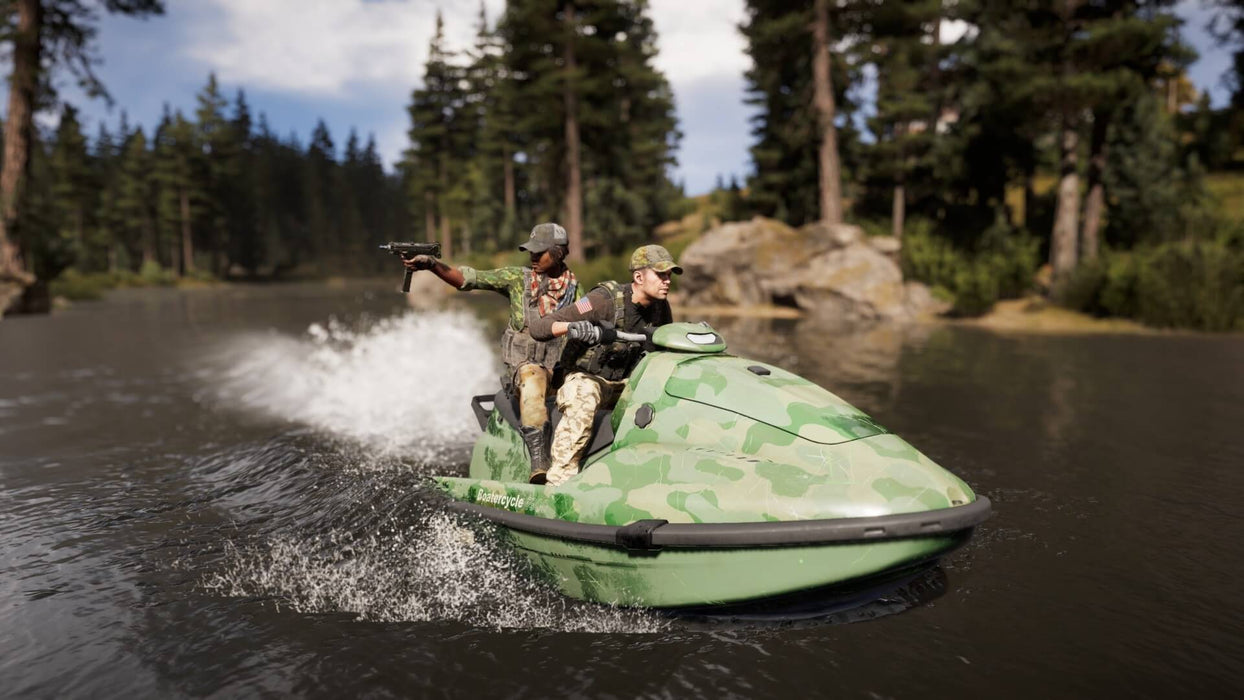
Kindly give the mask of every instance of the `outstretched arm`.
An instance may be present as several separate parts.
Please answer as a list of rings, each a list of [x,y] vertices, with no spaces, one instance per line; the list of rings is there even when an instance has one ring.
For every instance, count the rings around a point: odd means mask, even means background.
[[[403,265],[410,270],[429,270],[445,282],[457,289],[463,286],[465,279],[461,271],[450,265],[430,256],[420,255],[403,260]]]

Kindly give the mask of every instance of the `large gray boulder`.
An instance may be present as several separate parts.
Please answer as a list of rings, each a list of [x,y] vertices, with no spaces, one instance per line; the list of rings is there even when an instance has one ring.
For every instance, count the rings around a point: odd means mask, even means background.
[[[795,230],[780,222],[759,218],[746,222],[729,223],[707,232],[685,250],[678,263],[686,270],[679,285],[687,305],[726,306],[774,305],[795,307],[812,316],[834,321],[906,320],[945,310],[921,283],[904,282],[897,261],[897,241],[891,239],[873,244],[857,226],[813,224]]]

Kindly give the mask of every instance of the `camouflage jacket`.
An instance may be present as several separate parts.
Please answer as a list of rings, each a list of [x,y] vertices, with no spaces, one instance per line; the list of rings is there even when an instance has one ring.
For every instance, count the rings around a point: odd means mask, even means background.
[[[510,303],[509,326],[516,331],[522,331],[526,325],[524,302],[524,283],[532,269],[526,267],[512,266],[488,270],[480,270],[467,266],[460,266],[459,270],[465,280],[459,289],[464,292],[479,289],[494,291],[508,297]],[[562,301],[560,309],[569,305],[583,296],[582,288],[577,283]]]

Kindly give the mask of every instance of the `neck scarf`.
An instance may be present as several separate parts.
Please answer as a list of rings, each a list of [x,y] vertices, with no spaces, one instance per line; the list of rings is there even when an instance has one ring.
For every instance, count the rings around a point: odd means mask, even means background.
[[[530,296],[539,315],[543,317],[565,305],[568,301],[572,301],[573,291],[577,286],[577,279],[568,267],[564,267],[562,275],[555,277],[531,274]]]

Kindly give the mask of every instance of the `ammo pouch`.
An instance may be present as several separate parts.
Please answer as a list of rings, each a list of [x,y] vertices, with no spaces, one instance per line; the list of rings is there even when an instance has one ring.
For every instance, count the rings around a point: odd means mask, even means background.
[[[507,325],[501,340],[501,358],[511,374],[524,364],[536,364],[552,371],[561,355],[564,344],[564,338],[559,338],[544,342],[535,340],[526,330],[516,331]]]
[[[611,381],[617,381],[625,378],[644,353],[643,346],[636,343],[616,342],[606,346],[595,346],[587,349],[575,364],[578,369]]]

